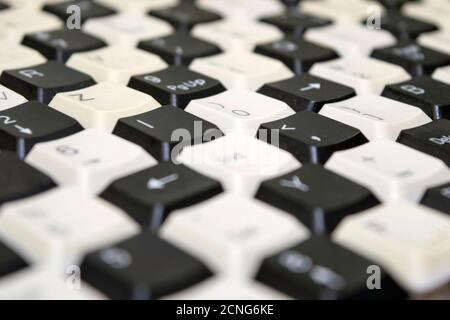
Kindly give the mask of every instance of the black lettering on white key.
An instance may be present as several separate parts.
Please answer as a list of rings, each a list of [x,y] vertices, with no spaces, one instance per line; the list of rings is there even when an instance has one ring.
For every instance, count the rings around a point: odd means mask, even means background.
[[[130,87],[150,95],[163,105],[172,105],[181,108],[185,108],[190,101],[194,99],[198,99],[210,96],[225,91],[225,89],[219,81],[209,77],[180,66],[172,66],[161,71],[132,77],[128,85]]]
[[[36,100],[42,103],[47,104],[51,101],[56,94],[62,92],[73,91],[94,85],[95,81],[89,76],[81,72],[77,71],[57,62],[52,61],[42,64],[21,69],[7,70],[2,73],[0,79],[1,84],[20,94],[29,100]]]

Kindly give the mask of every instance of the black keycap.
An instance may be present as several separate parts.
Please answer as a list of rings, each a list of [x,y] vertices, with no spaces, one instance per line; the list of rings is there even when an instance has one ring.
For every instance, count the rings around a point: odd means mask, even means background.
[[[263,182],[260,187],[257,193],[256,198],[292,214],[298,219],[315,234],[319,235],[331,233],[344,217],[364,210],[380,204],[368,189],[358,184],[336,174],[319,165],[305,164],[299,169],[282,176]]]
[[[391,63],[398,65],[402,67],[413,76],[431,75],[437,68],[448,65],[450,64],[450,56],[446,54],[424,47],[412,42],[406,42],[389,47],[373,50],[372,57]]]
[[[32,196],[55,187],[55,183],[48,177],[36,169],[26,163],[10,152],[0,152],[0,205],[10,201],[13,201]]]
[[[172,105],[181,108],[185,108],[190,101],[194,99],[198,99],[210,96],[225,91],[225,89],[219,81],[209,77],[190,70],[181,66],[172,66],[161,71],[132,77],[128,85],[131,88],[141,91],[150,95],[163,105]]]
[[[313,237],[296,246],[278,253],[264,260],[257,275],[257,280],[297,299],[337,300],[372,299],[405,299],[407,295],[390,277],[380,266],[377,271],[381,271],[377,274],[370,270],[378,265],[354,253],[324,237]],[[376,282],[369,279],[372,274],[379,276],[380,286],[377,290]]]
[[[8,8],[9,8],[9,6],[2,2],[0,2],[0,10],[4,10]]]
[[[439,119],[443,118],[450,119],[450,85],[424,76],[423,77],[419,77],[400,83],[386,86],[382,94],[384,96],[408,104],[416,106],[422,109],[427,115],[433,119]]]
[[[101,195],[102,198],[121,208],[133,218],[145,229],[149,229],[156,232],[171,212],[206,200],[222,192],[222,188],[220,183],[196,172],[183,165],[177,165],[170,162],[164,162],[153,167],[116,181],[109,186]]]
[[[210,141],[214,138],[220,137],[222,133],[215,125],[205,120],[199,118],[183,110],[169,106],[165,106],[143,114],[120,119],[112,133],[139,145],[147,151],[155,158],[160,161],[169,161],[174,159],[179,153],[184,146],[188,146]],[[172,136],[178,129],[182,135],[178,136]]]
[[[158,55],[170,65],[180,65],[189,66],[194,59],[218,54],[222,52],[217,46],[202,40],[192,37],[184,32],[178,32],[178,33],[161,38],[148,40],[140,42],[138,46],[139,48]]]
[[[423,0],[376,0],[380,3],[385,7],[389,9],[399,9],[404,5],[408,3],[418,2]]]
[[[314,63],[326,61],[338,58],[338,55],[331,49],[308,42],[291,36],[284,39],[267,44],[260,45],[256,47],[255,52],[281,61],[294,72],[300,74],[308,71],[312,67]]]
[[[74,1],[62,1],[61,3],[53,4],[49,4],[44,6],[43,10],[55,15],[65,22],[71,22],[72,16],[75,12],[68,7],[77,6],[80,10],[80,18],[82,24],[91,18],[97,18],[111,15],[116,13],[116,11],[108,7],[91,0],[78,0]]]
[[[323,18],[317,17],[307,14],[303,14],[297,11],[288,11],[282,14],[261,19],[260,21],[273,25],[279,28],[284,33],[289,35],[293,35],[299,37],[303,35],[308,29],[326,26],[332,23],[331,21]]]
[[[348,99],[356,95],[354,89],[325,79],[308,74],[302,74],[286,80],[265,84],[258,92],[265,95],[282,101],[288,104],[293,109],[298,112],[307,110],[310,111],[319,112],[323,105]]]
[[[390,32],[398,39],[403,41],[412,40],[416,39],[420,34],[437,30],[436,26],[430,23],[412,18],[404,16],[396,12],[389,12],[381,18],[381,28]]]
[[[82,52],[98,49],[106,46],[105,42],[98,38],[77,30],[71,30],[64,29],[48,32],[42,32],[25,36],[25,37],[22,43],[23,44],[38,51],[49,60],[55,60],[61,63],[65,63],[73,53]]]
[[[440,159],[446,163],[446,165],[450,167],[450,120],[440,119],[419,127],[405,130],[402,131],[398,139],[398,142],[425,153]]]
[[[450,181],[449,183],[429,189],[426,192],[421,202],[424,205],[434,209],[445,213],[450,214]]]
[[[88,75],[70,68],[62,64],[52,61],[42,64],[26,68],[11,70],[7,70],[2,73],[0,79],[1,84],[20,94],[29,100],[36,100],[45,104],[49,103],[57,93],[78,90],[90,86],[95,85],[95,81]]]
[[[19,255],[17,255],[14,251],[1,241],[0,242],[0,278],[6,276],[23,269],[29,266]]]
[[[0,149],[10,151],[16,153],[20,159],[24,159],[35,144],[61,138],[78,132],[83,129],[77,121],[70,117],[54,109],[35,101],[31,101],[23,104],[0,112]]]
[[[301,162],[319,163],[323,164],[331,157],[334,152],[355,147],[368,142],[362,133],[357,129],[313,112],[307,111],[303,111],[284,119],[279,120],[261,125],[257,136],[265,139],[268,143],[272,143],[273,132],[279,132],[279,147],[291,153]],[[267,132],[272,132],[272,134],[267,134]]]
[[[211,273],[206,266],[196,259],[169,243],[149,233],[144,232],[140,235],[111,247],[87,255],[81,266],[83,280],[102,292],[111,299],[124,299],[145,300],[156,299],[180,291],[198,283],[210,277]]]
[[[190,3],[186,2],[182,3],[174,7],[165,8],[160,10],[150,11],[150,15],[166,21],[179,30],[186,31],[191,29],[194,25],[202,23],[206,23],[216,21],[221,19],[222,17],[216,13],[209,11],[201,9]]]

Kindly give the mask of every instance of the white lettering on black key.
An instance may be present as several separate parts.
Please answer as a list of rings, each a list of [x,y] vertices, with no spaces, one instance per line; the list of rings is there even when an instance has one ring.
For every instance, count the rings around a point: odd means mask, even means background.
[[[358,184],[331,172],[318,165],[306,164],[299,169],[282,176],[263,182],[258,191],[256,197],[261,200],[292,214],[300,220],[304,225],[308,227],[316,234],[329,234],[345,216],[352,214],[379,204],[379,202],[368,189]]]
[[[23,160],[35,144],[61,138],[78,132],[83,129],[77,121],[66,115],[35,101],[31,101],[7,110],[0,112],[0,149],[10,151],[16,153]]]
[[[355,147],[368,142],[362,133],[357,129],[339,122],[309,111],[303,111],[284,119],[264,124],[260,128],[258,135],[261,135],[262,130],[277,130],[279,133],[279,138],[280,148],[290,152],[301,162],[324,163],[329,159],[334,152]],[[271,139],[269,134],[269,144]]]
[[[144,228],[156,231],[168,216],[171,211],[201,202],[222,192],[221,184],[217,181],[209,178],[194,171],[183,165],[177,165],[167,162],[153,167],[116,181],[109,186],[101,195],[102,198],[121,208],[137,221]]]
[[[172,66],[161,71],[132,77],[128,85],[130,87],[150,95],[163,105],[172,105],[181,108],[185,108],[190,101],[194,99],[198,99],[217,94],[226,90],[222,84],[218,81],[209,77],[180,66]]]
[[[95,84],[95,82],[90,76],[53,61],[42,64],[25,68],[4,71],[1,75],[0,80],[1,84],[20,94],[29,100],[36,100],[42,103],[48,104],[57,93],[78,90]]]
[[[76,1],[63,2],[55,4],[49,4],[44,6],[43,10],[53,14],[60,18],[61,20],[66,21],[70,18],[72,11],[68,9],[71,6],[76,6],[80,8],[81,16],[81,22],[83,23],[91,18],[97,18],[111,15],[116,13],[116,11],[108,7],[102,5],[94,1],[88,0],[74,0]]]
[[[124,299],[147,300],[154,299],[183,290],[210,277],[211,273],[202,263],[171,244],[149,233],[144,233],[136,237],[108,248],[90,254],[85,258],[81,268],[83,280],[112,299]]]

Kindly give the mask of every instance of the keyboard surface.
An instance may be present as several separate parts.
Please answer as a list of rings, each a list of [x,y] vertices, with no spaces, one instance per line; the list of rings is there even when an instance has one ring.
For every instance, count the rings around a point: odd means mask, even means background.
[[[450,19],[450,0],[0,0],[0,239],[0,299],[67,300],[137,299],[238,300],[450,299]]]

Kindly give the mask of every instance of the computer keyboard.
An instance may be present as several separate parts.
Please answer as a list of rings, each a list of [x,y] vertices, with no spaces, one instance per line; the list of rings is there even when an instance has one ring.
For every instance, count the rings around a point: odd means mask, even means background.
[[[0,299],[278,300],[305,299],[450,299],[450,21],[450,0],[0,0],[0,237]]]

